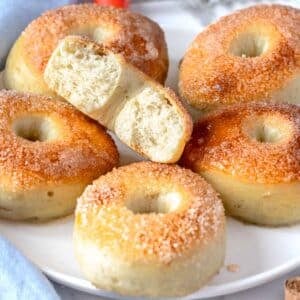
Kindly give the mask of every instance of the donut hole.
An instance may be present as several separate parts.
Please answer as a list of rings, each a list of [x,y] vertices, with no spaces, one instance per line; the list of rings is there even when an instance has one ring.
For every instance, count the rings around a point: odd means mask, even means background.
[[[259,117],[248,119],[246,122],[244,127],[246,131],[247,136],[256,141],[260,143],[267,143],[274,144],[279,143],[287,139],[292,131],[292,127],[290,123],[285,119],[278,116],[257,116]]]
[[[239,34],[232,42],[230,48],[230,53],[235,56],[238,56],[244,58],[251,58],[260,56],[266,52],[268,48],[269,43],[268,42],[268,38],[265,36],[261,34],[252,32],[246,32]]]
[[[110,28],[102,26],[100,27],[85,27],[73,29],[71,32],[72,35],[77,35],[86,37],[98,43],[104,43],[112,39],[113,36],[115,36],[115,31]]]
[[[149,157],[153,160],[161,162],[169,160],[178,148],[184,134],[184,125],[182,117],[174,105],[170,101],[167,96],[160,91],[155,91],[150,85],[146,85],[133,95],[128,95],[128,100],[120,111],[115,120],[114,127],[115,132],[120,139],[128,145],[134,147],[138,147]]]
[[[55,130],[52,128],[54,127],[50,120],[47,118],[39,116],[23,116],[13,122],[13,131],[17,136],[29,141],[34,142],[38,142],[36,141],[42,142],[53,139],[55,136]]]
[[[126,201],[126,207],[134,213],[137,214],[149,214],[151,213],[164,214],[172,212],[176,210],[180,207],[182,201],[179,192],[172,192],[162,193],[156,192],[158,193],[147,193],[143,195],[139,192],[138,195],[132,196]]]

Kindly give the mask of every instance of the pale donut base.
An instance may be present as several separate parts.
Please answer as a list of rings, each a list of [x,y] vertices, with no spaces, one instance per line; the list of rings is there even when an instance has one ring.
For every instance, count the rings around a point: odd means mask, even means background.
[[[72,184],[68,184],[52,187],[50,186],[28,191],[13,192],[6,192],[4,187],[0,187],[0,217],[15,220],[21,220],[44,221],[54,218],[60,217],[73,213],[76,204],[76,200],[82,193],[87,183],[74,183]]]
[[[204,171],[200,173],[220,194],[224,204],[227,213],[233,216],[249,222],[261,225],[269,225],[274,226],[287,225],[298,222],[300,221],[300,182],[288,183],[266,184],[259,184],[243,182],[221,172],[211,170],[213,171]]]
[[[143,262],[125,261],[119,256],[112,255],[110,249],[106,251],[95,246],[93,241],[87,240],[84,236],[84,232],[75,231],[74,236],[75,253],[82,270],[88,280],[92,282],[96,287],[117,292],[128,296],[140,296],[141,292],[145,296],[154,297],[158,295],[161,297],[168,296],[182,296],[197,290],[207,283],[207,278],[212,278],[223,265],[225,254],[225,234],[223,231],[211,241],[201,248],[197,247],[191,252],[183,255],[169,264],[165,264],[157,262],[151,262],[147,263]],[[193,277],[191,277],[191,270],[193,270]]]

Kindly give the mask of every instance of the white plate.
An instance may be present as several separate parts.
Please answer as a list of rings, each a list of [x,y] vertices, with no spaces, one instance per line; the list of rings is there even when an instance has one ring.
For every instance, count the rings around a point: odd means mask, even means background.
[[[264,283],[300,266],[300,225],[278,228],[266,228],[245,224],[228,218],[227,251],[225,266],[229,264],[237,264],[241,268],[237,273],[231,273],[224,267],[216,277],[204,288],[184,299],[197,299],[227,294],[239,291]],[[72,236],[73,216],[43,224],[14,223],[6,221],[0,221],[0,232],[13,242],[19,249],[45,272],[53,280],[82,291],[107,297],[122,298],[117,295],[95,288],[87,281],[83,277],[74,258],[72,246]],[[188,11],[170,2],[154,3],[145,5],[137,4],[134,8],[141,11],[160,22],[165,30],[167,38],[171,63],[168,81],[169,85],[176,88],[177,74],[177,65],[187,46],[202,26],[198,19]],[[119,144],[123,164],[139,159],[136,155],[125,147]],[[215,17],[227,13],[228,8],[217,6],[213,12]]]

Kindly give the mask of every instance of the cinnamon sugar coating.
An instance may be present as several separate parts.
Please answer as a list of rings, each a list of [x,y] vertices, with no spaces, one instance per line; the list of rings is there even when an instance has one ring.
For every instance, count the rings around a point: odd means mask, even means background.
[[[10,191],[24,191],[48,185],[64,184],[80,182],[89,182],[116,166],[118,162],[118,153],[114,142],[101,126],[74,109],[71,105],[55,99],[36,95],[23,94],[12,91],[1,90],[0,95],[0,176],[2,184]],[[50,130],[54,132],[55,138],[43,141],[31,141],[18,136],[13,128],[15,121],[24,118],[38,117],[49,122],[51,127],[43,130]]]
[[[288,183],[296,181],[300,181],[300,107],[293,105],[285,104],[253,103],[251,104],[235,105],[228,108],[217,111],[199,120],[195,125],[191,140],[187,144],[183,155],[181,159],[181,164],[197,172],[208,170],[217,170],[235,177],[244,182],[261,183],[271,184],[272,183]],[[261,141],[258,139],[276,139],[273,141]],[[254,128],[254,137],[252,131],[248,128]]]
[[[32,66],[37,73],[42,73],[53,51],[58,44],[59,40],[70,34],[81,34],[86,35],[100,43],[114,52],[123,54],[126,59],[134,65],[153,78],[161,82],[165,80],[168,68],[168,62],[167,49],[163,32],[157,24],[146,17],[126,10],[103,6],[90,4],[84,4],[80,5],[72,5],[63,7],[48,11],[29,24],[22,34],[24,57],[28,65]]]
[[[170,263],[174,258],[179,257],[199,246],[207,244],[224,231],[225,221],[223,206],[216,193],[201,177],[190,171],[175,165],[169,165],[147,162],[140,162],[116,169],[95,181],[92,185],[88,187],[78,201],[76,212],[76,230],[85,234],[81,235],[95,243],[100,247],[107,247],[115,254],[130,261],[143,262],[158,262],[166,264]],[[175,192],[179,194],[181,203],[180,207],[172,211],[164,213],[135,213],[126,207],[126,203],[140,187],[145,192],[149,189],[154,189],[158,193]]]

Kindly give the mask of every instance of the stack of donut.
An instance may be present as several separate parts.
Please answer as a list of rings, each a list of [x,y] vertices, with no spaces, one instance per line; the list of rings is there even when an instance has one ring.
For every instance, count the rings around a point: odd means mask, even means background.
[[[195,124],[191,140],[187,144],[181,160],[181,164],[202,175],[219,192],[228,213],[243,220],[263,225],[287,225],[300,221],[300,108],[294,104],[300,104],[299,88],[300,84],[300,10],[282,5],[259,5],[242,10],[221,19],[198,35],[186,53],[180,68],[179,88],[182,95],[188,103],[204,112],[216,110],[201,118]]]
[[[225,219],[224,206],[227,213],[242,220],[261,225],[286,225],[300,221],[300,108],[294,104],[300,103],[298,94],[300,82],[300,11],[290,7],[275,5],[254,6],[223,18],[200,33],[187,51],[180,67],[179,88],[182,98],[202,115],[193,128],[190,115],[174,92],[163,86],[168,69],[168,54],[163,32],[158,25],[146,17],[124,10],[87,4],[68,6],[47,12],[29,24],[13,46],[7,60],[4,79],[6,89],[0,92],[0,216],[9,219],[42,221],[67,215],[75,211],[74,241],[76,256],[84,274],[95,286],[126,295],[158,297],[182,296],[196,291],[218,272],[224,262],[225,250]],[[150,161],[135,163],[117,168],[119,156],[117,148],[106,129],[114,132],[121,141]]]

